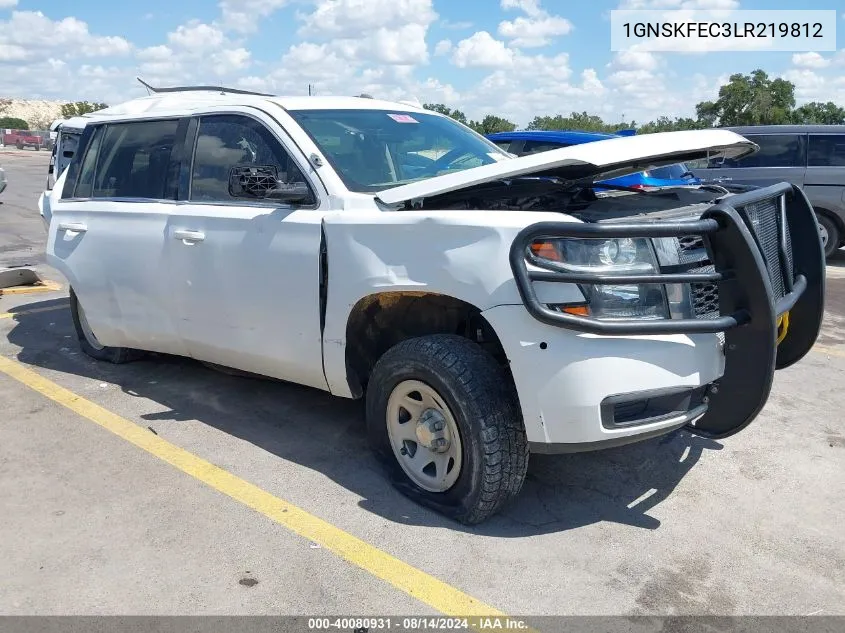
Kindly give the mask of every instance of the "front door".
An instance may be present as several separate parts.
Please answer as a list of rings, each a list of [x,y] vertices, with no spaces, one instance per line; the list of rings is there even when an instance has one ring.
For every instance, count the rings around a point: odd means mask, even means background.
[[[167,260],[172,277],[174,299],[178,305],[181,335],[194,358],[324,389],[328,389],[323,371],[320,314],[320,260],[322,213],[318,210],[313,186],[310,203],[283,203],[264,198],[257,187],[269,176],[287,183],[306,182],[303,172],[307,164],[298,165],[273,129],[274,123],[242,114],[210,114],[199,117],[186,201],[165,227]],[[236,174],[252,174],[248,184]]]

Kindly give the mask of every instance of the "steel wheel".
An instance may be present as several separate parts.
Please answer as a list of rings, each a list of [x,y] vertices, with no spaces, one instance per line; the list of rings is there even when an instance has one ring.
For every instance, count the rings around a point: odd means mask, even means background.
[[[462,446],[457,424],[451,411],[436,391],[425,383],[414,380],[405,380],[396,385],[389,397],[386,410],[388,436],[396,459],[407,476],[419,487],[430,492],[445,492],[454,485],[460,474],[462,462]]]
[[[98,341],[91,328],[81,304],[78,304],[78,309],[79,322],[84,336],[89,345],[90,345],[96,350],[103,350],[105,347]]]
[[[829,234],[827,229],[821,222],[818,224],[820,236],[823,248],[827,248],[829,238]]]

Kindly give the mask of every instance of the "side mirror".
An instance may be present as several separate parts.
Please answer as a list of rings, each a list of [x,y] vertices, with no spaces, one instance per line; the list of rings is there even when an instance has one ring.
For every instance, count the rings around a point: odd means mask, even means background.
[[[277,181],[276,187],[268,191],[265,198],[293,204],[310,202],[313,201],[312,195],[307,183],[303,182],[285,183]]]
[[[263,166],[237,166],[232,168],[229,173],[229,194],[234,197],[252,199],[269,199],[292,204],[308,202],[313,200],[310,189],[305,182],[285,183],[279,180],[276,166],[271,165]]]

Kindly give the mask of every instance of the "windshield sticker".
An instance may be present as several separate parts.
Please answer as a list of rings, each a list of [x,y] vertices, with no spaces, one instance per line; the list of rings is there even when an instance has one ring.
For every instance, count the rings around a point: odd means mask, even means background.
[[[395,121],[401,123],[418,123],[418,121],[411,116],[407,114],[395,114],[391,113],[387,115]]]

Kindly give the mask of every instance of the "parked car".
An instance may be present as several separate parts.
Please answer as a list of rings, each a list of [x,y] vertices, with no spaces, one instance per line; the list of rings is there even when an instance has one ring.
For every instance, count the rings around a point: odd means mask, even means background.
[[[695,188],[595,196],[596,182],[650,165],[661,167],[717,150],[732,158],[744,157],[757,147],[730,131],[682,132],[610,139],[516,158],[453,119],[409,105],[361,98],[282,97],[183,87],[90,114],[70,164],[38,202],[48,227],[47,260],[69,280],[72,319],[82,351],[100,361],[123,363],[152,350],[302,384],[345,398],[365,398],[367,435],[402,493],[465,524],[487,520],[518,493],[526,475],[529,453],[565,453],[617,446],[682,429],[711,438],[725,438],[745,428],[765,405],[776,369],[793,365],[811,349],[819,332],[824,302],[824,262],[813,210],[800,190],[784,183],[736,196]]]
[[[742,135],[760,146],[760,151],[749,157],[734,159],[714,156],[691,167],[697,176],[718,182],[746,183],[765,187],[775,182],[786,181],[802,188],[813,206],[817,215],[820,233],[828,258],[845,244],[845,126],[790,125],[786,126],[754,126],[726,128]]]
[[[14,146],[18,149],[22,149],[25,147],[31,147],[38,151],[41,149],[43,142],[42,136],[30,131],[16,130],[7,130],[3,135],[3,144],[7,146]]]
[[[80,138],[88,119],[84,116],[67,119],[60,119],[53,122],[50,129],[50,133],[56,136],[52,145],[52,149],[48,170],[46,190],[52,189],[58,176],[67,168],[76,151]]]
[[[591,142],[634,135],[634,130],[627,130],[623,133],[614,134],[574,131],[518,131],[489,134],[487,138],[509,153],[520,156]],[[701,183],[682,162],[603,181],[603,184],[640,189],[697,185]]]

